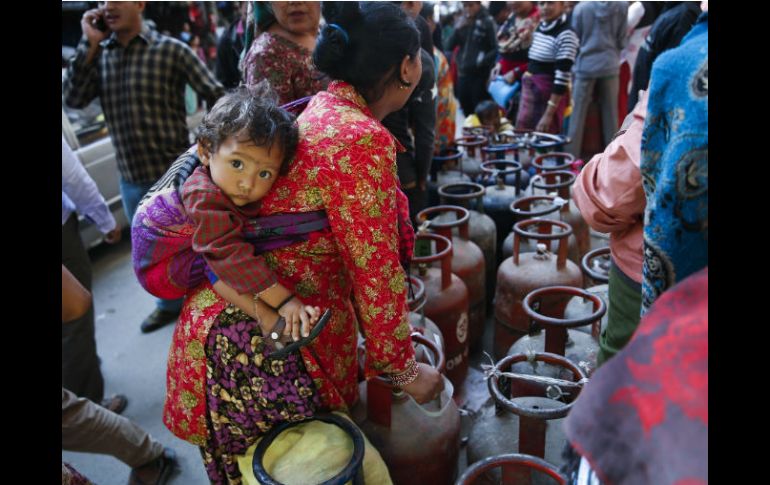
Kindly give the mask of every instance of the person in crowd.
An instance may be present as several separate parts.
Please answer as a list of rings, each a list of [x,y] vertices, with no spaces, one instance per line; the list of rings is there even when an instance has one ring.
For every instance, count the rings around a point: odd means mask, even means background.
[[[241,54],[244,49],[245,43],[245,36],[247,8],[248,2],[244,1],[239,3],[239,7],[235,18],[225,30],[222,34],[217,45],[217,53],[215,67],[215,72],[216,76],[226,89],[232,89],[238,86],[241,82],[242,77],[239,65]]]
[[[489,100],[481,101],[477,106],[474,113],[466,118],[463,126],[471,128],[480,127],[485,127],[492,133],[501,133],[507,131],[512,132],[514,128],[508,119],[502,116],[500,107],[493,101]]]
[[[313,65],[311,55],[316,44],[319,31],[321,2],[266,2],[259,7],[260,18],[257,25],[257,35],[242,62],[242,71],[246,86],[252,87],[266,79],[279,98],[280,105],[312,95],[323,89],[328,81]]]
[[[661,2],[666,8],[654,22],[637,55],[633,71],[631,89],[628,100],[628,111],[632,110],[638,99],[640,90],[647,90],[654,61],[664,52],[678,46],[684,37],[690,30],[701,12],[700,2],[694,1],[685,1],[683,2]]]
[[[642,315],[660,295],[678,281],[708,265],[708,11],[701,15],[680,46],[659,55],[652,70],[646,119],[642,139],[641,175],[647,203],[645,212],[642,296]]]
[[[511,4],[514,2],[498,1],[490,1],[487,8],[490,15],[495,22],[496,26],[500,26],[504,23],[511,13],[512,9]]]
[[[619,127],[617,109],[619,84],[620,54],[627,42],[627,2],[599,2],[580,2],[575,8],[572,15],[572,27],[579,39],[580,47],[573,70],[575,77],[572,92],[572,112],[569,123],[568,135],[571,141],[565,148],[578,158],[582,157],[582,144],[588,107],[596,91],[600,111],[602,132],[602,146],[608,145]]]
[[[436,102],[434,154],[440,153],[448,148],[454,143],[456,127],[456,119],[457,103],[454,93],[454,85],[450,71],[449,62],[441,49],[441,43],[435,43],[435,35],[433,54],[435,78],[437,90]],[[433,20],[433,9],[431,5],[424,5],[420,15],[425,18],[434,35],[441,30]]]
[[[517,70],[518,74],[512,74],[507,79],[510,85],[527,70],[529,48],[532,42],[534,32],[538,25],[540,16],[540,12],[534,2],[517,1],[511,2],[512,6],[510,15],[501,25],[497,33],[497,47],[499,56],[494,73],[504,76],[513,71]]]
[[[83,108],[96,98],[100,99],[111,138],[116,150],[120,189],[127,218],[130,222],[142,197],[174,160],[189,147],[189,132],[186,124],[185,85],[189,85],[204,98],[210,107],[223,92],[223,87],[189,47],[181,41],[158,33],[144,24],[142,18],[145,2],[105,2],[104,6],[85,12],[80,24],[84,35],[68,68],[63,87],[65,103],[72,108]],[[141,324],[141,332],[151,332],[177,320],[182,301],[157,300],[156,308]]]
[[[480,2],[474,1],[462,2],[463,14],[455,26],[455,30],[447,41],[447,47],[450,51],[459,46],[457,61],[458,68],[457,97],[466,116],[473,112],[476,105],[481,101],[490,97],[486,90],[488,77],[494,64],[497,53],[496,28],[494,21]]]
[[[311,306],[331,309],[331,321],[312,343],[286,358],[271,358],[253,313],[254,301],[246,295],[246,301],[234,307],[229,302],[244,296],[217,280],[218,290],[204,277],[187,289],[186,305],[174,335],[168,363],[169,375],[164,422],[175,435],[200,446],[210,480],[216,484],[241,477],[236,458],[277,422],[309,416],[320,409],[349,411],[357,400],[357,326],[367,338],[366,376],[389,374],[396,384],[422,404],[438,396],[444,383],[435,369],[415,362],[409,335],[404,266],[409,259],[413,237],[405,195],[399,191],[396,175],[396,142],[380,120],[404,106],[419,83],[422,70],[418,30],[403,10],[389,3],[324,2],[323,11],[326,22],[313,55],[316,66],[333,80],[327,89],[314,96],[297,120],[301,138],[287,175],[279,177],[261,203],[259,216],[291,219],[325,211],[329,227],[307,233],[307,238],[263,254],[265,273],[273,273],[278,282]],[[134,238],[143,219],[141,212],[134,224]],[[155,222],[174,225],[172,220]],[[190,286],[190,280],[176,286]]]
[[[85,398],[78,397],[72,392],[62,386],[62,448],[69,451],[108,454],[122,461],[132,468],[128,485],[164,485],[176,467],[176,455],[172,449],[164,447],[141,428],[129,420]],[[62,322],[64,328],[85,315],[92,307],[91,294],[66,267],[62,264]],[[70,465],[62,462],[62,485],[86,485],[92,483]]]
[[[433,37],[430,27],[426,19],[420,15],[420,13],[423,7],[423,2],[419,1],[409,1],[405,2],[392,2],[399,5],[413,20],[420,33],[420,37],[421,47],[430,54],[432,53],[434,44]]]
[[[416,223],[416,215],[427,206],[427,180],[433,156],[435,136],[436,116],[436,107],[433,94],[436,85],[433,56],[422,47],[420,51],[422,68],[422,72],[419,83],[404,107],[384,118],[382,123],[406,150],[397,154],[398,177],[402,189],[409,199],[409,211],[411,220]]]
[[[661,295],[642,319],[637,332],[629,343],[617,356],[595,371],[577,399],[565,420],[564,429],[568,442],[564,455],[567,460],[563,468],[569,485],[634,484],[658,484],[669,483],[708,484],[708,266],[681,281]]]
[[[522,93],[515,127],[521,129],[552,133],[561,133],[564,115],[569,99],[570,74],[579,46],[579,39],[569,24],[564,2],[541,2],[540,9],[542,19],[534,33],[532,44],[529,49],[529,59],[527,71],[522,77]]]
[[[105,236],[105,241],[114,245],[121,240],[121,232],[107,204],[93,180],[62,135],[62,264],[78,281],[86,290],[91,291],[92,273],[90,259],[81,239],[79,230],[78,213],[91,220]],[[119,394],[103,400],[104,382],[96,347],[95,332],[94,311],[89,298],[89,307],[81,316],[62,328],[62,385],[76,394],[101,404],[113,412],[121,413],[127,404],[126,397]]]
[[[601,333],[599,344],[598,364],[601,365],[625,346],[637,328],[640,319],[643,252],[643,231],[646,202],[640,170],[641,158],[641,143],[647,108],[647,96],[645,92],[633,112],[627,117],[616,136],[601,154],[597,154],[586,164],[578,175],[573,187],[572,197],[586,222],[594,229],[610,235],[611,264],[608,284],[609,302],[607,327]]]

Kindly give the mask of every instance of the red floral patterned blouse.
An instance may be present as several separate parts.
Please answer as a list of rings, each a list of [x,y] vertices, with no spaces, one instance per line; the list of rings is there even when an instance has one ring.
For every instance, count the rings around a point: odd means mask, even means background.
[[[301,46],[283,37],[265,31],[255,39],[245,57],[243,65],[246,86],[254,86],[266,78],[279,97],[279,104],[284,104],[316,93],[324,89],[329,79],[315,68],[312,59],[312,52]]]
[[[271,191],[262,201],[261,216],[277,213],[326,210],[330,225],[329,230],[311,235],[311,240],[267,253],[266,259],[283,285],[293,289],[305,303],[333,309],[332,320],[308,351],[304,350],[305,363],[321,394],[324,404],[334,409],[344,409],[357,401],[356,327],[367,337],[366,378],[385,372],[402,372],[414,354],[410,341],[404,270],[399,262],[396,155],[397,142],[390,133],[372,114],[363,98],[348,83],[333,81],[325,92],[318,93],[299,117],[300,143],[288,175],[277,180]],[[350,296],[355,299],[361,320],[357,321]]]

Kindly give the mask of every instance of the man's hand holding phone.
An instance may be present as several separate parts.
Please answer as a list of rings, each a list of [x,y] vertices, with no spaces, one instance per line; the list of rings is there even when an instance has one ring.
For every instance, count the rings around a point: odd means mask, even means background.
[[[105,22],[103,9],[97,8],[85,12],[81,20],[81,27],[88,40],[90,45],[93,46],[97,44],[106,38],[110,32]]]

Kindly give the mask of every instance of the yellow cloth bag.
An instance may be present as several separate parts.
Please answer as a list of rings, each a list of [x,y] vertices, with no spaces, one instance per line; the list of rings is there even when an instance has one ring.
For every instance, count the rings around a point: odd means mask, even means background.
[[[274,479],[287,485],[314,485],[329,479],[341,471],[350,461],[353,451],[353,444],[348,434],[337,426],[319,421],[310,421],[284,431],[275,439],[266,452],[264,458],[264,467]],[[379,453],[364,435],[365,449],[363,462],[364,480],[367,485],[393,485],[388,470]],[[254,452],[259,442],[258,440],[245,454],[237,458],[244,485],[259,485],[252,468]],[[333,413],[352,422],[348,416],[339,412]]]

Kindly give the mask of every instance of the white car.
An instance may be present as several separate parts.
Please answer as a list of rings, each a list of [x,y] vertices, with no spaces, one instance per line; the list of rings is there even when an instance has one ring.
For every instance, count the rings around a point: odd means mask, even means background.
[[[129,225],[122,204],[120,192],[115,149],[110,137],[98,98],[84,109],[72,109],[62,103],[62,132],[66,140],[95,182],[110,208],[119,227],[125,230]],[[91,248],[102,242],[104,236],[94,224],[80,216],[79,220],[81,237],[86,248]],[[204,113],[202,109],[187,117],[188,128],[192,131],[200,122]],[[191,133],[191,145],[195,141]],[[174,160],[168,160],[170,165]]]

